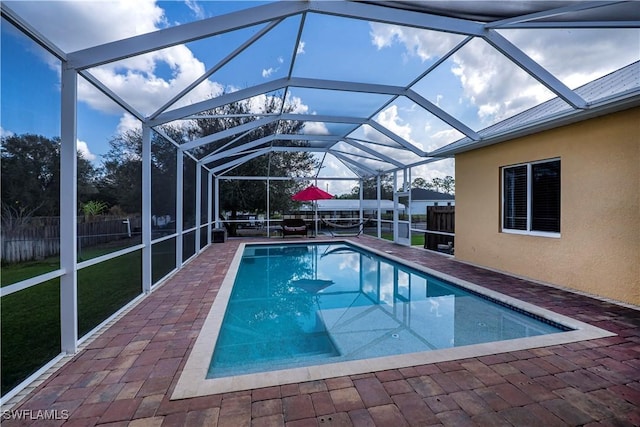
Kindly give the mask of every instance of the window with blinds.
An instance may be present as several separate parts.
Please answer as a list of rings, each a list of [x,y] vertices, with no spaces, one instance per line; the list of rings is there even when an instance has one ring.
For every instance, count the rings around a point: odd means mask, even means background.
[[[504,168],[504,214],[503,227],[508,229],[527,230],[527,165],[514,167]]]
[[[502,169],[503,187],[502,229],[508,231],[554,233],[560,233],[560,160],[551,160],[506,167]]]

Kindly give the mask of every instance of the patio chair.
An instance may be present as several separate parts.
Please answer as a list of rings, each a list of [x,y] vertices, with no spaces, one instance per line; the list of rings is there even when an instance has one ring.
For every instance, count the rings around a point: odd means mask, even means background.
[[[303,219],[295,218],[290,219],[284,219],[282,222],[282,237],[293,235],[307,236],[308,229],[306,224]]]

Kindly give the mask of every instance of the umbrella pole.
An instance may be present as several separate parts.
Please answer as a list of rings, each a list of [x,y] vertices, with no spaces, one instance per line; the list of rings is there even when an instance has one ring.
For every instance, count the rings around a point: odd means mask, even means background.
[[[318,233],[318,225],[317,208],[317,202],[316,200],[314,204],[315,206],[315,216],[314,214],[315,220],[315,233],[314,237],[317,237]]]

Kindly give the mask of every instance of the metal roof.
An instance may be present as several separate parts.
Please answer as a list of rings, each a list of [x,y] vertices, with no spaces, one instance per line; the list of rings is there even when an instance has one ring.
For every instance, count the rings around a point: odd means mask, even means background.
[[[187,122],[229,103],[269,96],[284,101],[293,97],[319,100],[312,111],[266,114],[256,110],[241,126],[191,140],[173,142],[217,175],[224,175],[236,166],[256,157],[279,151],[308,151],[317,155],[322,164],[315,177],[321,177],[323,168],[330,160],[342,164],[353,176],[366,177],[426,164],[460,151],[501,141],[523,134],[640,104],[640,82],[637,62],[576,89],[536,60],[536,55],[521,48],[507,36],[511,30],[541,31],[595,29],[640,29],[640,9],[635,1],[310,1],[279,1],[255,6],[247,2],[237,11],[101,44],[66,51],[50,36],[32,27],[21,2],[1,2],[3,17],[24,30],[63,61],[66,68],[75,70],[88,82],[144,124],[160,131],[163,124]],[[515,72],[522,73],[548,94],[547,101],[484,128],[477,120],[456,112],[454,107],[441,105],[435,91],[436,75],[452,68],[452,57],[480,46],[489,50]],[[101,66],[120,64],[126,59],[176,46],[207,42],[250,28],[247,38],[215,61],[209,61],[205,72],[161,105],[150,109],[99,79]],[[405,68],[402,63],[386,64],[394,67],[394,73],[367,69],[366,62],[345,56],[332,57],[332,46],[325,46],[323,53],[328,56],[323,67],[305,69],[305,60],[300,54],[301,41],[313,32],[331,31],[327,26],[338,21],[343,24],[369,24],[359,30],[367,32],[377,25],[391,30],[415,31],[447,39],[439,52],[421,67]],[[278,76],[204,98],[195,95],[195,89],[204,82],[216,80],[219,71],[261,43],[283,43],[289,56],[282,59],[282,70]],[[417,112],[440,126],[437,135],[449,135],[446,141],[412,140],[380,118],[391,109]],[[303,132],[292,135],[280,132],[275,125],[291,120],[304,122]],[[620,46],[640,60],[640,45]],[[266,126],[276,130],[264,135]],[[77,34],[78,43],[82,43],[82,34]]]
[[[455,200],[455,195],[449,194],[427,189],[419,188],[411,188],[411,195],[412,201],[426,201],[449,200]]]
[[[495,27],[516,26],[520,27],[540,25],[551,22],[562,22],[575,27],[581,23],[601,21],[616,21],[621,23],[637,20],[640,15],[637,6],[631,2],[610,2],[606,4],[593,1],[559,1],[537,0],[520,1],[486,0],[482,1],[460,0],[441,0],[437,1],[421,0],[409,1],[367,1],[370,3],[419,12],[487,23],[491,23]]]
[[[600,106],[590,110],[576,111],[569,106],[559,98],[555,98],[480,131],[481,140],[473,140],[467,137],[429,153],[433,157],[446,157],[467,151],[501,142],[515,137],[538,132],[542,130],[609,113],[636,105],[640,105],[638,98],[640,94],[640,62],[636,62],[605,76],[578,88],[574,91],[581,96],[591,104]]]

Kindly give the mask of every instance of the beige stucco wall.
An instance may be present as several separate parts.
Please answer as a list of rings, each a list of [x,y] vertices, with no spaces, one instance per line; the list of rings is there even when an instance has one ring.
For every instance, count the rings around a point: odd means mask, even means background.
[[[640,305],[640,108],[635,108],[465,153],[456,156],[456,258],[472,263],[634,304]],[[556,157],[561,159],[561,238],[554,238],[500,233],[501,202],[500,185],[500,170],[502,166]]]

